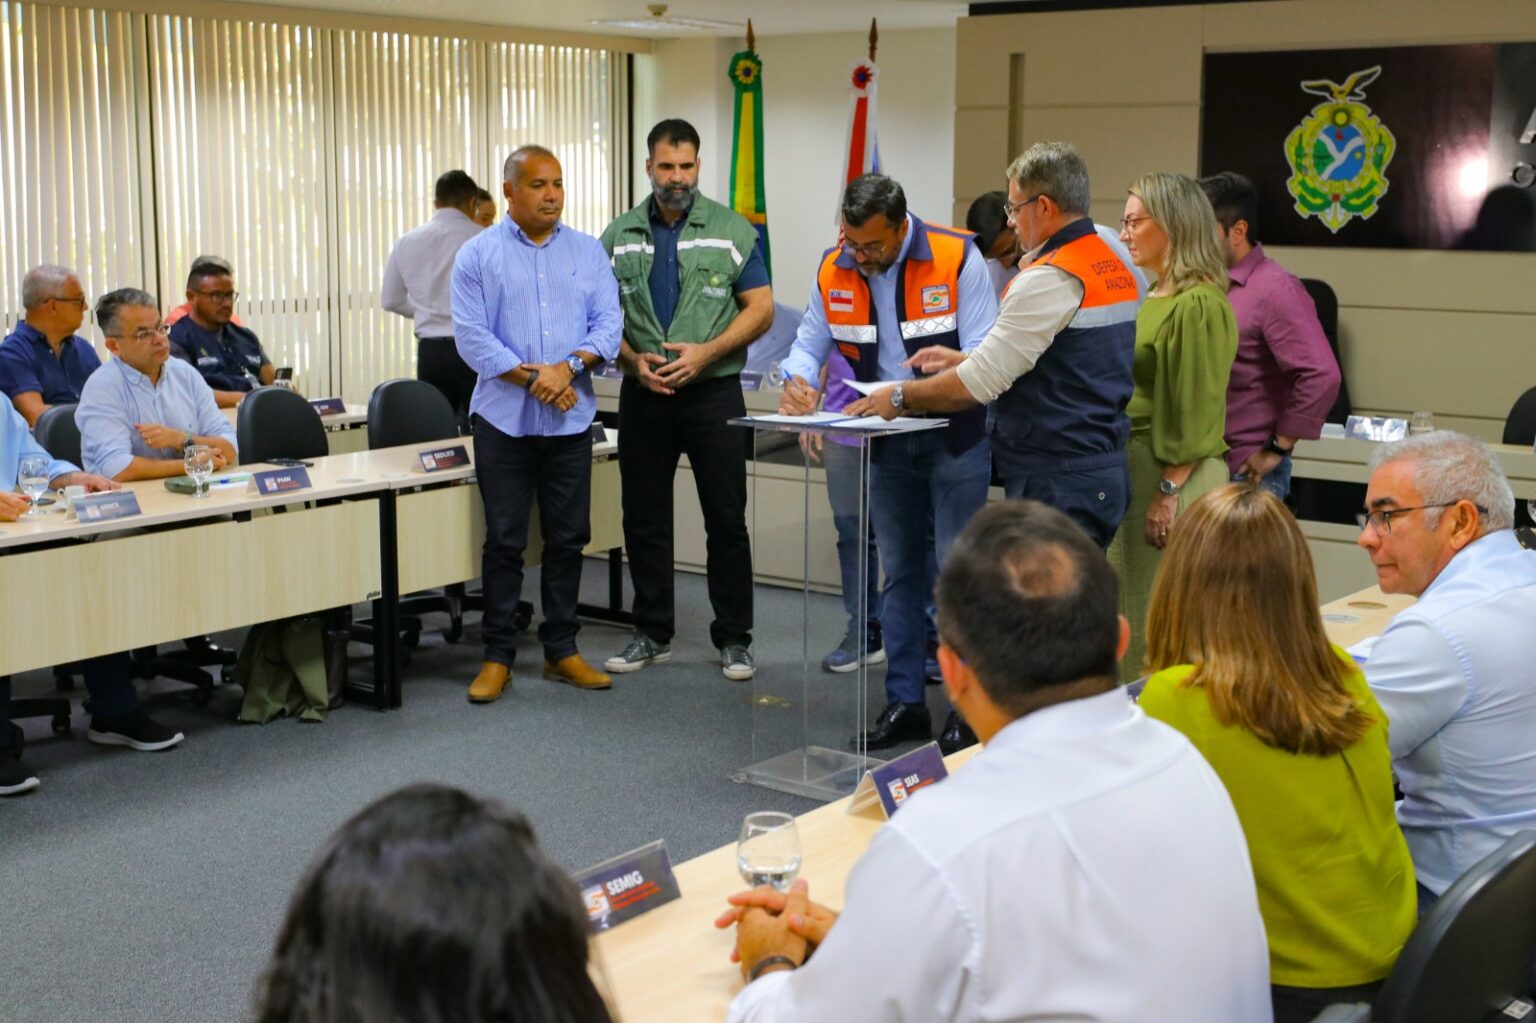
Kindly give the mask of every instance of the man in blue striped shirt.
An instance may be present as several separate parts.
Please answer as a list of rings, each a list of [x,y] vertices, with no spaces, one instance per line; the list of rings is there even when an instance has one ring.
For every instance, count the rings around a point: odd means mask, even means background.
[[[477,473],[487,521],[482,567],[485,597],[483,666],[467,693],[473,703],[496,701],[510,680],[516,641],[515,612],[521,591],[529,518],[534,498],[538,500],[543,544],[539,638],[545,651],[544,678],[590,689],[609,688],[609,677],[587,665],[577,650],[577,606],[584,548],[590,539],[591,426],[596,409],[588,370],[618,353],[622,327],[617,284],[602,246],[596,239],[563,225],[563,173],[558,160],[544,147],[528,145],[515,150],[505,161],[503,190],[511,216],[462,245],[455,260],[450,291],[457,350],[478,377],[470,405]]]

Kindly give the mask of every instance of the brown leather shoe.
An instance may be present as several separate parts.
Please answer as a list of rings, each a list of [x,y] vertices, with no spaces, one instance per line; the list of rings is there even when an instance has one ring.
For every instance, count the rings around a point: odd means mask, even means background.
[[[588,665],[579,653],[570,655],[556,662],[544,661],[543,678],[552,681],[565,682],[582,689],[596,690],[609,689],[612,685],[610,677]]]
[[[510,668],[497,662],[484,661],[479,673],[470,686],[468,692],[468,700],[473,703],[488,703],[496,701],[512,680]]]

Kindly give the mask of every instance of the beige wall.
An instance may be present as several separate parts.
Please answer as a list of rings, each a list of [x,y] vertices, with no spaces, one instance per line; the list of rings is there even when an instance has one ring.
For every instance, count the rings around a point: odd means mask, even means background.
[[[1348,0],[1281,0],[1269,2],[961,18],[957,26],[954,182],[956,216],[981,192],[1002,186],[1007,160],[1031,141],[1060,138],[1078,144],[1088,161],[1094,185],[1094,217],[1111,225],[1121,217],[1125,187],[1136,175],[1153,170],[1197,172],[1203,52],[1536,40],[1536,3],[1531,0],[1395,0],[1389,5]],[[1506,414],[1519,393],[1536,383],[1536,254],[1468,253],[1276,247],[1270,253],[1299,275],[1327,280],[1339,296],[1344,370],[1356,409],[1381,413],[1433,410],[1441,423],[1497,440]]]

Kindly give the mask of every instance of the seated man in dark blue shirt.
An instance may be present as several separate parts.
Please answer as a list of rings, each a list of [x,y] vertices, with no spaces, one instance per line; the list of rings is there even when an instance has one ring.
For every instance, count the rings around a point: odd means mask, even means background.
[[[171,353],[194,366],[213,390],[219,407],[235,407],[253,388],[272,384],[276,372],[254,332],[232,322],[236,293],[232,276],[216,266],[198,264],[188,278],[186,295],[191,308],[189,314],[175,323],[170,330]]]
[[[83,320],[86,301],[81,284],[73,272],[61,266],[46,264],[31,269],[22,281],[22,303],[26,314],[0,345],[0,392],[4,393],[31,428],[49,406],[77,402],[87,377],[102,364],[90,341],[75,334]]]

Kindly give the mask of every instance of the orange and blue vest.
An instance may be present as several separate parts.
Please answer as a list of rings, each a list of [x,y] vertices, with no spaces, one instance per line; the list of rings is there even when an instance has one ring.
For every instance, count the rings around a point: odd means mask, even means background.
[[[960,300],[959,276],[967,252],[974,248],[973,234],[912,218],[907,254],[897,265],[896,307],[900,337],[907,356],[934,344],[961,350],[957,313]],[[852,257],[837,246],[825,251],[816,278],[834,348],[829,376],[844,375],[863,382],[878,381],[878,323],[868,284]],[[944,430],[946,445],[953,455],[971,449],[985,434],[985,408],[979,407],[947,416],[950,425]]]
[[[1092,220],[1085,217],[1061,229],[1044,244],[1028,268],[1047,264],[1072,275],[1084,285],[1084,298],[1066,327],[1058,333],[1037,363],[998,398],[991,436],[994,460],[1001,475],[1049,470],[1080,471],[1124,464],[1130,427],[1126,409],[1133,390],[1132,369],[1139,298],[1136,277],[1096,232]],[[1014,277],[1009,290],[1022,278]]]

